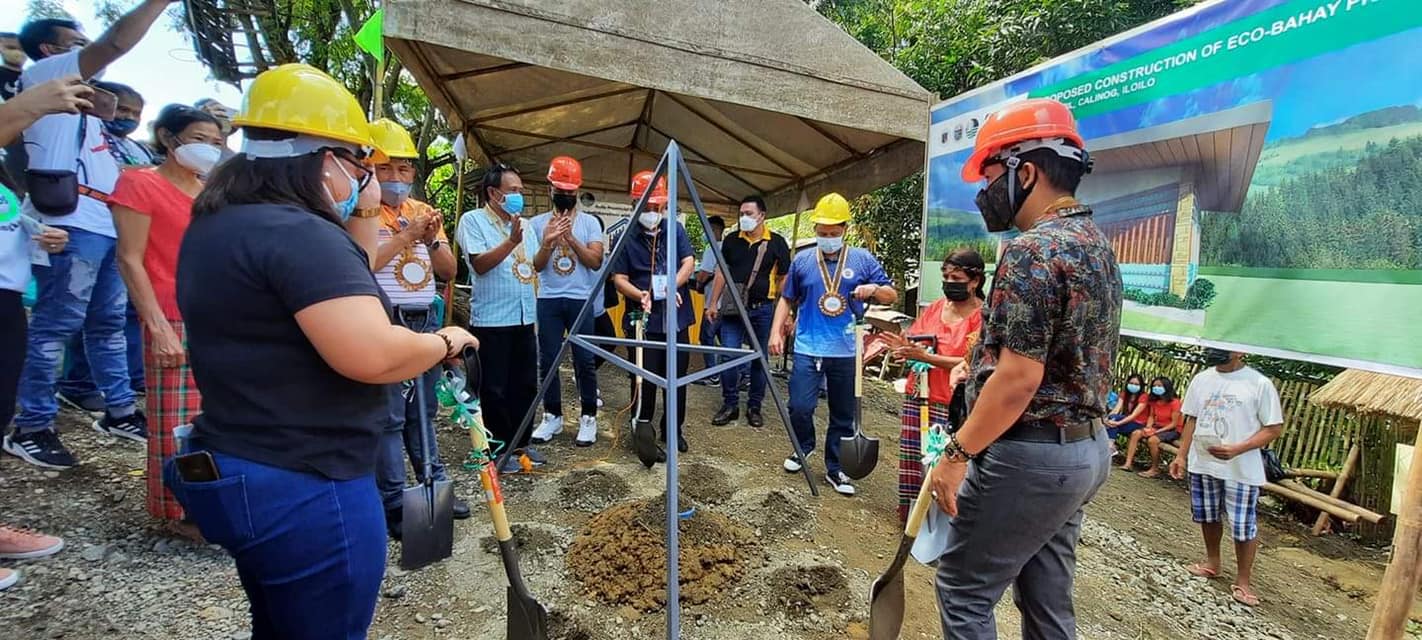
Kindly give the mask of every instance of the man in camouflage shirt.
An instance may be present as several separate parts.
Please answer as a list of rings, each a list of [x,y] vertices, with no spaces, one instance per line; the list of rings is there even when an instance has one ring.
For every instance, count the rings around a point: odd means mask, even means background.
[[[972,356],[967,387],[970,415],[951,438],[944,456],[930,474],[930,490],[939,507],[950,516],[946,548],[939,560],[937,582],[944,637],[952,639],[997,638],[993,608],[1007,587],[1014,584],[1024,638],[1076,638],[1072,585],[1082,510],[1109,474],[1108,444],[1099,420],[1107,411],[1110,370],[1117,352],[1122,294],[1121,274],[1109,242],[1091,218],[1091,210],[1072,197],[1091,164],[1068,108],[1052,100],[1027,100],[1004,107],[985,121],[963,175],[968,182],[988,181],[976,200],[990,232],[1015,227],[1021,234],[1005,243],[984,314],[982,337]]]

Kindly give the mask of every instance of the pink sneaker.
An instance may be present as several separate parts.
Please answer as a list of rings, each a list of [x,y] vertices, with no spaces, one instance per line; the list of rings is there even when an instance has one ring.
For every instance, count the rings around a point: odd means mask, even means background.
[[[0,568],[0,592],[16,584],[19,578],[19,574],[11,569],[4,568]]]
[[[63,540],[57,537],[45,535],[26,529],[0,524],[0,559],[30,559],[46,557],[57,553],[64,548]]]

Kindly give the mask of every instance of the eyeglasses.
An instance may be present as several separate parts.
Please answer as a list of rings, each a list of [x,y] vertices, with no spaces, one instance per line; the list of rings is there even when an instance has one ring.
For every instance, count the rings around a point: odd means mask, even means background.
[[[344,161],[355,167],[357,171],[360,175],[357,179],[358,184],[357,191],[363,191],[369,184],[374,176],[374,172],[363,163],[360,158],[348,150],[337,148],[330,148],[329,151],[339,160]]]

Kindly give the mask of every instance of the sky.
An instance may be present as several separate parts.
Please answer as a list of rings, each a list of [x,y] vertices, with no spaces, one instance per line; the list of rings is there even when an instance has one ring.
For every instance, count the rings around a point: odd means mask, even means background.
[[[135,138],[146,139],[150,123],[164,106],[171,103],[191,104],[200,98],[212,97],[235,109],[240,105],[241,94],[235,87],[211,80],[205,67],[197,60],[186,34],[171,30],[172,20],[166,16],[158,21],[135,49],[108,68],[104,75],[105,80],[131,85],[145,97],[144,121]],[[104,24],[94,15],[92,4],[89,0],[65,0],[63,4],[66,10],[82,24],[86,35],[95,39],[102,33]],[[26,0],[0,0],[0,31],[18,32],[26,18]]]

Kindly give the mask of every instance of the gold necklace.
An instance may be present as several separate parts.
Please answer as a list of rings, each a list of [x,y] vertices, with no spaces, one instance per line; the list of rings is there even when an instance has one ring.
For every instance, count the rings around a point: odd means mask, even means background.
[[[531,264],[527,259],[521,237],[519,242],[515,245],[514,254],[514,262],[512,266],[513,274],[520,283],[527,284],[533,283],[536,278],[536,273]],[[485,214],[504,239],[510,239],[511,221],[509,230],[504,229],[504,221],[491,211],[485,208]]]

